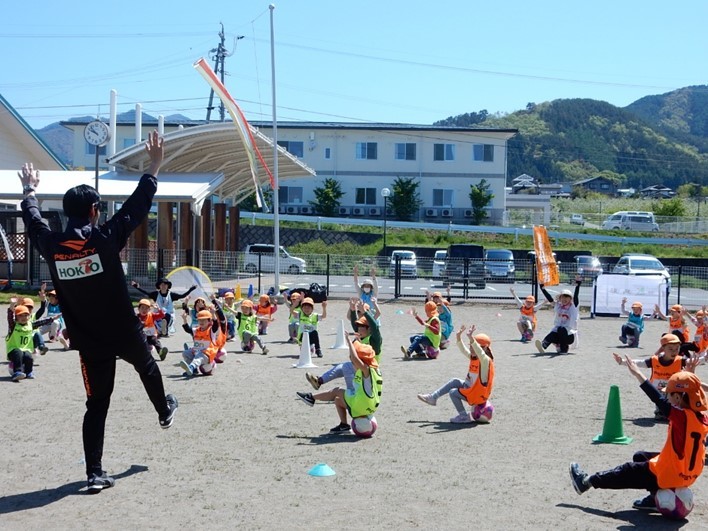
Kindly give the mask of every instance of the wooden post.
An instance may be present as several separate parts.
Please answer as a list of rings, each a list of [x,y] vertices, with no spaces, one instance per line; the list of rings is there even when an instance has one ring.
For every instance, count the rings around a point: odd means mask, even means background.
[[[240,250],[239,245],[240,213],[240,209],[238,205],[235,205],[229,208],[229,250],[236,252]]]
[[[217,251],[226,251],[226,205],[223,203],[218,203],[214,205],[214,239],[213,249]]]
[[[203,204],[201,212],[201,246],[199,250],[212,250],[211,227],[211,221],[212,217],[211,213],[212,209],[212,204],[210,199],[206,199]]]

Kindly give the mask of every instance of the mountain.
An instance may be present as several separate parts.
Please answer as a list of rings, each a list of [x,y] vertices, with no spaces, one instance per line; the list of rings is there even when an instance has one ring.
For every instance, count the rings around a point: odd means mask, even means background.
[[[519,134],[508,141],[508,173],[510,180],[524,173],[534,176],[542,182],[571,182],[600,175],[616,180],[622,186],[640,188],[660,183],[674,189],[687,182],[708,182],[708,135],[702,136],[703,109],[692,108],[700,96],[677,98],[666,95],[644,102],[645,98],[623,109],[605,102],[588,99],[566,99],[536,104],[530,103],[526,109],[502,116],[487,115],[483,122],[468,123],[470,117],[477,119],[487,113],[483,111],[447,118],[439,124],[519,129]]]

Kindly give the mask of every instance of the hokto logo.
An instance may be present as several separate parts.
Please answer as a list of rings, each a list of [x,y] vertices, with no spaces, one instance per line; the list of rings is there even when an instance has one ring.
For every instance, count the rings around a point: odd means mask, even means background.
[[[56,261],[57,273],[60,280],[71,280],[80,279],[103,273],[102,263],[98,254],[94,254],[83,258],[74,260],[60,261]]]

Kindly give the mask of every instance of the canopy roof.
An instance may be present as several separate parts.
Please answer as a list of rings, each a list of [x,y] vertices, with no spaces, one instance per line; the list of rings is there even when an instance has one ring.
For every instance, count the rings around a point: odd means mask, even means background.
[[[232,122],[219,122],[199,126],[191,127],[165,134],[165,158],[161,171],[174,173],[189,172],[207,172],[223,174],[224,179],[214,192],[223,200],[230,197],[236,202],[251,194],[254,189],[246,147],[240,138]],[[108,159],[109,164],[140,173],[149,165],[149,159],[142,143],[127,148]],[[278,145],[278,180],[304,177],[309,175],[314,176],[316,172]],[[251,131],[258,147],[268,167],[273,169],[273,141],[251,126]],[[259,184],[263,185],[269,182],[268,175],[259,163],[257,175]]]

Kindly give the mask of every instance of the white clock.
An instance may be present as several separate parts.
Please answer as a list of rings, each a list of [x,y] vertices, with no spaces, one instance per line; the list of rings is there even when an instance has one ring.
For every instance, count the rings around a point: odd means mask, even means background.
[[[104,146],[110,141],[110,131],[108,125],[98,120],[88,123],[84,130],[84,139],[90,144],[96,146]]]

